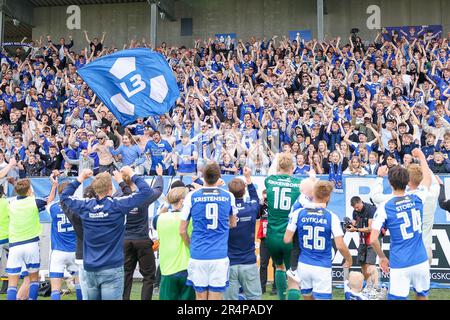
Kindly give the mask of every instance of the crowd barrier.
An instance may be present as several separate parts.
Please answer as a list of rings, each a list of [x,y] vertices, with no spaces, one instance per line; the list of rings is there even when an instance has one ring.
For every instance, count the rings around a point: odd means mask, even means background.
[[[450,286],[450,214],[438,207],[435,216],[435,223],[433,229],[433,259],[431,267],[431,278],[434,286]],[[370,202],[370,196],[376,182],[376,177],[372,176],[368,177],[343,177],[343,193],[333,193],[331,201],[329,205],[330,210],[337,214],[342,221],[345,216],[352,217],[352,208],[350,205],[350,198],[358,194],[365,201]],[[172,177],[164,176],[164,191],[162,196],[154,203],[149,208],[149,215],[156,214],[157,209],[164,200],[164,196],[167,192],[169,187],[173,181],[181,180],[186,184],[191,183],[191,178],[187,176],[181,177]],[[47,212],[40,212],[42,222],[44,223],[44,230],[41,239],[41,246],[42,258],[48,255],[50,236],[49,238],[50,229],[48,224],[51,220]],[[36,196],[43,198],[47,197],[51,188],[51,183],[48,178],[32,178],[31,180],[33,189]],[[359,237],[358,233],[346,233],[344,239],[349,248],[352,255],[355,259],[354,268],[358,267],[356,262],[357,250],[359,243]],[[341,265],[343,259],[339,252],[334,251],[333,268],[333,281],[342,281],[343,271]],[[264,176],[253,176],[252,180],[256,187],[257,191],[260,196],[264,188]],[[450,198],[450,175],[440,176],[446,186],[446,191],[447,198]],[[389,235],[383,238],[383,248],[388,254],[389,248]],[[83,188],[89,185],[91,181],[87,180],[85,184],[80,186],[76,192],[76,196],[82,196]],[[391,189],[386,178],[384,180],[384,193],[388,194],[391,193]],[[223,175],[223,179],[227,184],[234,176]],[[151,186],[155,177],[144,177]],[[46,269],[48,263],[47,259],[43,259],[42,264],[43,269]],[[388,281],[388,275],[382,274],[382,281]],[[8,188],[8,196],[13,196],[12,188]],[[328,176],[318,176],[319,179],[328,179]],[[257,240],[257,248],[259,243]]]

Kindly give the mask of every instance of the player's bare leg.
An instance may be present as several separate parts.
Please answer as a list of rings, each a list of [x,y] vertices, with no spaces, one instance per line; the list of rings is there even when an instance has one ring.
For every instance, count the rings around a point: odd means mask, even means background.
[[[429,300],[428,297],[429,296],[422,296],[416,295],[416,298],[414,299],[419,300]]]
[[[208,291],[202,292],[197,292],[196,290],[196,300],[208,300]]]
[[[306,300],[315,300],[312,294],[308,295],[303,295],[303,299]]]
[[[367,265],[367,270],[368,276],[369,274],[368,280],[372,285],[374,287],[378,287],[379,283],[379,279],[378,270],[375,265]]]
[[[208,298],[206,299],[211,300],[223,300],[223,293],[221,292],[213,292],[209,291],[208,294]]]
[[[29,298],[29,294],[30,280],[29,276],[27,276],[23,278],[23,281],[17,293],[17,300],[28,300]]]
[[[61,300],[61,289],[62,279],[60,278],[52,278],[50,279],[51,287],[51,299],[54,300]]]

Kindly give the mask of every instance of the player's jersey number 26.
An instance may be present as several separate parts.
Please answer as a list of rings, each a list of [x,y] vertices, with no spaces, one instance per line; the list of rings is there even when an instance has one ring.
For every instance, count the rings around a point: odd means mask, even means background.
[[[322,226],[316,226],[314,227],[310,225],[306,225],[302,227],[305,234],[303,236],[303,246],[305,249],[314,250],[324,250],[325,248],[325,239],[321,234],[321,233],[325,232],[325,228]]]
[[[292,188],[285,188],[275,187],[273,188],[274,196],[274,209],[289,210],[291,209],[291,199],[290,195],[292,190],[290,189]]]

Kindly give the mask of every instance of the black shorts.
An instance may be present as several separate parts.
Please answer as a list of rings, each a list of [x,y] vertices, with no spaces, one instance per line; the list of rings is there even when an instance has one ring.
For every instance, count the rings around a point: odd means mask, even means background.
[[[367,264],[371,265],[375,265],[376,263],[376,259],[377,255],[375,251],[372,246],[369,246],[365,244],[360,244],[358,248],[358,255],[357,260],[360,265]]]

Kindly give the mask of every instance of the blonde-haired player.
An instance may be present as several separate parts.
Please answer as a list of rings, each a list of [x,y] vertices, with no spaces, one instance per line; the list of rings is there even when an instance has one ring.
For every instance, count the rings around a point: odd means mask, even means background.
[[[287,227],[292,206],[300,195],[300,178],[293,177],[294,163],[291,155],[287,153],[282,153],[277,155],[277,174],[268,176],[265,180],[265,185],[267,192],[268,214],[268,221],[266,243],[271,256],[276,266],[275,279],[279,300],[285,300],[287,286],[286,271],[290,266],[292,243],[283,243],[283,237]],[[297,300],[301,297],[297,282],[289,277],[289,284],[288,299],[293,300]]]

